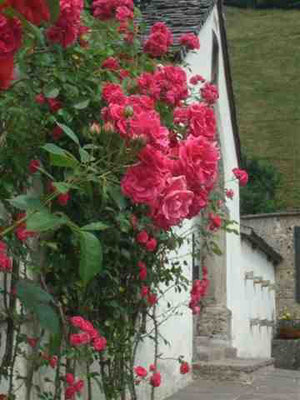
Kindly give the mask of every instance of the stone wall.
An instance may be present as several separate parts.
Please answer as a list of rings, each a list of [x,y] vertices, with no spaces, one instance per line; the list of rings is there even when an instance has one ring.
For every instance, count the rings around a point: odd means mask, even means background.
[[[300,225],[300,212],[287,212],[285,213],[278,213],[254,215],[246,216],[242,217],[243,224],[252,227],[258,235],[262,237],[281,254],[283,260],[276,268],[276,300],[277,318],[287,309],[295,319],[300,319],[300,304],[296,302],[295,295],[295,259],[294,236],[294,228]]]

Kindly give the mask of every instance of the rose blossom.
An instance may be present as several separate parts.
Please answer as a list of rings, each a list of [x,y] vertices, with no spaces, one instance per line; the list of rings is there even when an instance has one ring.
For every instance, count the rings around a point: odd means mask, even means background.
[[[146,244],[147,240],[148,242],[149,237],[148,233],[144,230],[143,230],[139,232],[136,238],[136,241],[141,244]]]
[[[71,399],[71,400],[75,398],[76,390],[74,386],[70,386],[65,389],[65,398],[67,399]]]
[[[216,86],[208,82],[204,85],[204,86],[200,91],[203,98],[206,102],[210,104],[214,104],[218,99],[219,98],[219,94],[217,89]]]
[[[214,231],[218,230],[221,226],[222,225],[222,221],[221,217],[212,213],[210,213],[209,216],[209,230]]]
[[[180,373],[182,374],[186,374],[190,372],[190,367],[188,363],[186,362],[182,362],[180,366]]]
[[[149,293],[149,288],[147,286],[143,285],[141,288],[141,289],[140,293],[142,298],[147,297],[147,296]]]
[[[155,221],[158,226],[164,229],[168,229],[172,226],[177,225],[181,221],[188,215],[189,211],[189,207],[191,204],[194,196],[193,192],[187,189],[186,179],[183,175],[178,177],[174,177],[169,179],[168,184],[165,190],[162,194],[161,200],[157,205],[153,216]]]
[[[180,44],[186,47],[191,50],[200,49],[200,43],[199,39],[195,34],[191,33],[187,33],[180,36],[179,40]]]
[[[52,136],[55,141],[58,140],[59,140],[63,133],[63,130],[58,126],[56,126],[52,131]]]
[[[81,327],[85,320],[80,316],[74,316],[70,318],[70,320],[71,324],[75,327],[81,328]]]
[[[70,342],[71,346],[77,346],[84,345],[90,343],[91,339],[91,338],[89,334],[85,332],[80,332],[82,333],[71,334],[70,337]]]
[[[114,57],[110,57],[106,59],[101,63],[102,68],[110,70],[118,70],[120,67],[119,61],[115,58]]]
[[[101,351],[105,350],[105,349],[107,345],[107,339],[101,336],[93,340],[93,346],[96,351]]]
[[[151,305],[151,306],[156,304],[158,300],[157,299],[157,295],[153,293],[149,292],[151,293],[148,293],[147,300],[148,304]]]
[[[31,160],[29,164],[29,172],[32,174],[36,173],[41,166],[41,164],[39,160],[35,159],[33,160]]]
[[[134,367],[135,374],[140,377],[142,378],[146,377],[148,373],[146,369],[144,367],[140,366],[135,366],[137,367]]]
[[[248,173],[244,170],[238,168],[234,168],[232,171],[236,178],[238,179],[241,186],[245,186],[248,182]]]
[[[47,98],[47,101],[51,112],[54,113],[61,109],[62,108],[62,104],[61,101],[55,98]]]
[[[65,377],[66,382],[70,385],[72,385],[74,383],[75,379],[73,374],[71,373],[67,373]]]
[[[147,268],[145,263],[140,261],[139,260],[138,264],[137,264],[140,270],[139,273],[140,280],[145,280],[147,277]]]
[[[46,0],[32,0],[28,1],[20,0],[8,0],[6,3],[14,8],[21,14],[25,17],[25,19],[36,25],[40,25],[44,20],[45,22],[49,21],[50,17],[49,7]]]
[[[230,199],[233,199],[234,195],[234,191],[231,189],[227,189],[225,193],[226,197]]]
[[[154,57],[160,57],[165,54],[166,54],[169,48],[173,44],[173,40],[171,32],[166,25],[162,22],[158,22],[152,26],[149,37],[144,44],[144,51]]]
[[[150,382],[151,386],[155,387],[159,387],[161,384],[161,374],[159,372],[155,372],[150,378]]]
[[[157,247],[157,240],[154,238],[150,238],[145,245],[146,249],[151,252],[155,251]]]
[[[77,392],[81,392],[84,386],[84,381],[80,379],[80,381],[79,379],[76,383],[75,381],[74,387],[76,391]]]
[[[70,199],[70,195],[67,191],[67,193],[61,194],[57,197],[57,202],[62,206],[66,206],[68,202]]]

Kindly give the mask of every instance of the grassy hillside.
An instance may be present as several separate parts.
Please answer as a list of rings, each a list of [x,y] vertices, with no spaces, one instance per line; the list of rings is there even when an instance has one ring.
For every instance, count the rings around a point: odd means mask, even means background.
[[[254,154],[275,164],[283,174],[283,180],[278,195],[279,200],[283,202],[283,208],[289,209],[300,208],[300,10],[287,11],[283,10],[249,10],[233,8],[226,8],[227,29],[231,58],[232,71],[237,107],[242,147],[246,149],[248,154]]]

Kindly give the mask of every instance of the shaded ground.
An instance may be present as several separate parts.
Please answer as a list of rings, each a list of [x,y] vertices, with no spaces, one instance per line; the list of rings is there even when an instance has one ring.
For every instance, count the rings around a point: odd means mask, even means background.
[[[218,382],[212,381],[196,380],[190,385],[183,389],[167,400],[300,400],[300,371],[294,371],[275,369],[260,371],[252,378],[246,379],[243,384],[226,382]]]
[[[242,146],[251,154],[255,154],[274,163],[285,176],[278,197],[285,202],[285,208],[300,208],[300,80],[299,76],[300,66],[300,53],[299,49],[300,29],[300,10],[260,10],[232,8],[228,7],[226,11],[226,23],[229,42],[234,90],[236,98],[238,116]]]

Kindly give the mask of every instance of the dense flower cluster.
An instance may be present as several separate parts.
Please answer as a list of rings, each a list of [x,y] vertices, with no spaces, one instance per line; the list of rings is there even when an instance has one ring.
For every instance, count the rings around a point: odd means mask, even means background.
[[[11,272],[12,268],[12,260],[8,257],[7,252],[7,248],[6,244],[2,241],[0,241],[0,272]]]
[[[92,344],[93,348],[97,351],[101,351],[105,350],[107,343],[106,339],[100,335],[97,329],[95,329],[92,323],[79,316],[75,316],[70,318],[70,323],[75,327],[80,329],[80,333],[75,333],[70,335],[70,344],[75,347],[83,345]]]
[[[71,400],[75,399],[76,393],[81,393],[82,390],[84,386],[84,381],[80,379],[76,381],[74,375],[71,373],[67,373],[65,379],[67,386],[65,390],[65,399],[69,399]]]
[[[13,7],[16,11],[24,16],[27,20],[36,25],[40,25],[43,21],[47,22],[50,18],[50,14],[48,4],[46,0],[6,0],[0,8],[7,7]]]
[[[172,33],[168,28],[163,22],[158,22],[151,27],[150,34],[144,44],[144,52],[147,53],[153,57],[160,57],[164,55],[168,52],[170,46],[172,45],[173,41]]]
[[[60,0],[60,14],[59,18],[56,23],[52,26],[46,31],[46,35],[49,41],[53,43],[57,43],[61,44],[65,48],[69,46],[75,42],[81,32],[81,27],[80,23],[81,13],[84,5],[83,0]]]
[[[180,44],[186,47],[191,50],[195,50],[200,49],[200,43],[199,39],[195,34],[191,33],[187,33],[187,34],[182,35],[179,39]]]
[[[93,14],[95,18],[102,20],[107,20],[115,18],[121,22],[127,21],[133,19],[134,15],[133,11],[134,9],[134,5],[133,0],[94,0],[92,6]]]
[[[218,100],[219,96],[218,90],[217,90],[216,86],[208,82],[207,81],[201,89],[201,94],[203,99],[209,104],[213,104]]]
[[[203,274],[202,280],[196,280],[193,282],[192,289],[190,293],[190,301],[189,306],[193,313],[194,314],[199,314],[200,312],[200,307],[199,303],[200,301],[207,293],[209,286],[208,272],[207,267],[203,266],[202,270],[202,274]]]
[[[13,79],[14,61],[14,56],[16,52],[17,52],[21,45],[22,35],[21,22],[16,18],[11,18],[4,15],[0,13],[0,89],[7,89]]]

